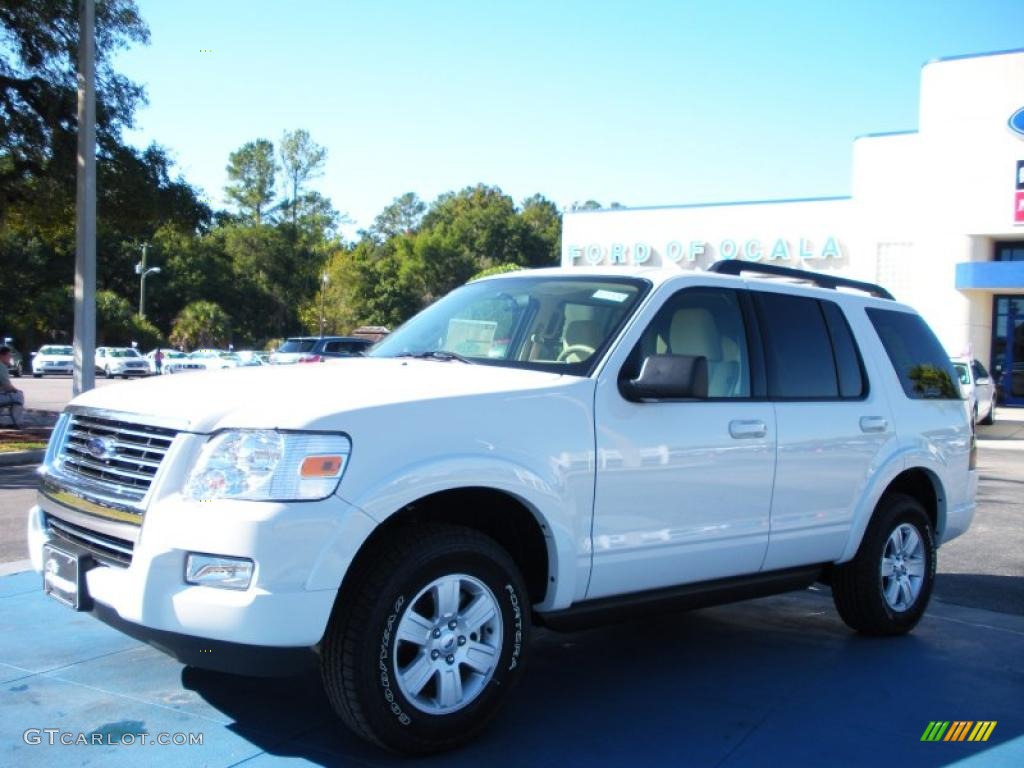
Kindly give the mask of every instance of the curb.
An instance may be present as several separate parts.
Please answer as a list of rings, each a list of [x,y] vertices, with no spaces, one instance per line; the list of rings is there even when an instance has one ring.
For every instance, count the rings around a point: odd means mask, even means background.
[[[0,453],[0,466],[10,466],[33,465],[40,464],[43,460],[45,456],[45,449],[36,449],[38,450],[17,451]]]

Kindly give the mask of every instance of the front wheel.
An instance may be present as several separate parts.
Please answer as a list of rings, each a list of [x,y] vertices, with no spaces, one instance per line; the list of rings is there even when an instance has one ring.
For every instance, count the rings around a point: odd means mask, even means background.
[[[40,373],[33,373],[33,378],[42,378],[44,374]]]
[[[854,559],[834,569],[832,580],[833,598],[840,616],[847,625],[860,632],[873,635],[893,635],[907,633],[918,623],[928,604],[934,584],[936,568],[936,552],[934,527],[920,502],[908,495],[895,493],[884,497],[877,508]]]
[[[985,425],[987,426],[995,424],[995,403],[991,402],[990,408],[986,417],[979,422],[981,425]]]
[[[471,740],[491,719],[523,672],[529,632],[529,601],[519,571],[509,555],[492,539],[472,529],[443,524],[421,524],[400,531],[366,556],[339,598],[322,644],[322,674],[328,697],[343,721],[359,736],[393,751],[408,754],[426,754],[451,749]]]

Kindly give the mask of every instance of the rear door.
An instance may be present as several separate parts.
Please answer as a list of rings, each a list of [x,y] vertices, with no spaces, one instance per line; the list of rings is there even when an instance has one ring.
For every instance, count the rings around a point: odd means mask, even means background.
[[[754,298],[764,343],[769,397],[773,400],[778,433],[776,471],[768,548],[763,568],[769,570],[838,559],[845,548],[856,502],[861,498],[883,445],[894,436],[894,427],[883,392],[870,386],[860,352],[841,308],[836,302],[809,295],[754,291]]]

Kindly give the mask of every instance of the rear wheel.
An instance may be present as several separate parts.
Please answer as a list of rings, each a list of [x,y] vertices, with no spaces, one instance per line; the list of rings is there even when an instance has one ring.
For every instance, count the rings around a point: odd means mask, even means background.
[[[894,635],[908,632],[918,623],[928,604],[934,583],[936,564],[935,533],[931,521],[919,501],[905,494],[890,494],[881,499],[855,558],[833,570],[832,587],[834,601],[840,615],[847,625],[862,633],[876,635]]]
[[[323,642],[322,673],[327,695],[343,721],[358,735],[387,749],[407,754],[424,754],[451,749],[471,740],[494,716],[523,671],[529,631],[529,602],[520,574],[510,556],[492,539],[468,528],[442,524],[423,524],[404,529],[367,555],[340,595]]]
[[[994,401],[990,406],[989,412],[984,419],[979,422],[981,424],[986,426],[991,425],[995,423],[995,418],[994,414],[995,406]]]

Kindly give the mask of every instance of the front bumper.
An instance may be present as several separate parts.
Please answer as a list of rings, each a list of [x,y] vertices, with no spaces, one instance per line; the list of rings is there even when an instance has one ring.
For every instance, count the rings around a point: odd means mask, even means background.
[[[66,548],[66,539],[47,525],[51,519],[75,530],[95,531],[129,549],[128,565],[93,558],[84,575],[85,588],[97,617],[189,663],[227,670],[229,657],[244,668],[254,659],[256,669],[280,656],[284,667],[308,663],[309,649],[321,642],[345,571],[375,524],[367,515],[334,496],[317,503],[267,503],[232,501],[199,504],[172,493],[150,502],[142,526],[103,519],[39,493],[38,502],[29,512],[28,544],[35,569],[42,569],[42,546],[49,539]],[[257,564],[252,583],[244,592],[185,583],[185,560],[189,551],[250,558]],[[269,667],[262,674],[279,674],[279,667]]]

